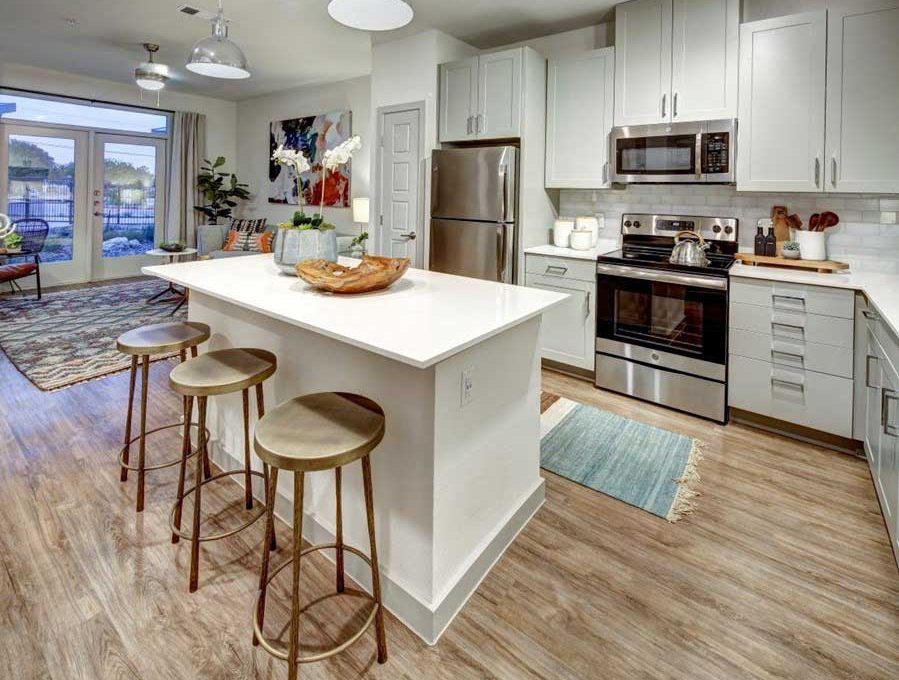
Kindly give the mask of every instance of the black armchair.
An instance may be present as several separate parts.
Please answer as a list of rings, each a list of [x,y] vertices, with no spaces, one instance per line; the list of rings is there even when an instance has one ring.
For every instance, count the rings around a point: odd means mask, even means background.
[[[14,254],[14,258],[33,259],[32,263],[27,261],[10,264],[0,264],[0,283],[8,282],[14,292],[17,287],[16,280],[32,275],[36,277],[37,296],[40,300],[42,295],[40,277],[40,255],[49,231],[49,226],[47,222],[41,219],[31,218],[24,218],[11,222],[15,227],[15,231],[22,239],[20,246],[22,252]]]

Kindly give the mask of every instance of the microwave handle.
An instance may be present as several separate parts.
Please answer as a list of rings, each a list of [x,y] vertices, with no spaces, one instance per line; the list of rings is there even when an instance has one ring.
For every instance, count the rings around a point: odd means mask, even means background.
[[[702,179],[702,175],[704,171],[703,164],[702,153],[704,133],[701,132],[696,134],[695,145],[695,165],[696,171],[695,178],[698,180]]]

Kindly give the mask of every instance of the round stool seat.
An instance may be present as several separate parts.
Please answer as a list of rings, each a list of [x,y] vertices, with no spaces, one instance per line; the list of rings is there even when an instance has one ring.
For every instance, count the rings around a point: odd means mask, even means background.
[[[175,367],[170,374],[170,385],[178,393],[185,396],[205,397],[236,392],[258,384],[274,374],[277,364],[276,356],[269,351],[253,348],[231,348],[211,351],[182,363]]]
[[[132,355],[151,355],[178,351],[199,345],[209,339],[211,333],[209,325],[198,322],[168,322],[142,326],[128,331],[117,338],[117,348],[120,352]]]
[[[254,442],[255,451],[263,461],[278,468],[298,472],[325,470],[349,464],[371,452],[383,438],[385,427],[384,412],[374,401],[355,394],[327,392],[300,396],[283,403],[268,413],[257,423]]]

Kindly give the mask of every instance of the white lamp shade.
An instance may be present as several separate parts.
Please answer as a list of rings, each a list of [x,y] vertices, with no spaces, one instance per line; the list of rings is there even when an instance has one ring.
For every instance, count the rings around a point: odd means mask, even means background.
[[[337,22],[352,28],[370,31],[383,31],[397,29],[411,22],[414,13],[411,7],[402,0],[331,0],[328,6],[328,13]]]
[[[352,202],[353,216],[353,221],[356,223],[363,223],[368,224],[370,219],[369,215],[370,203],[369,198],[365,197],[361,197],[359,198],[353,198]]]

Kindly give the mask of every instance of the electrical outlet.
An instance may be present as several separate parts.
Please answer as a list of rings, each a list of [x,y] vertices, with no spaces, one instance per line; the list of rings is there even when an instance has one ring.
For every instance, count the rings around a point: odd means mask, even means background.
[[[461,376],[461,407],[464,407],[471,403],[474,397],[473,384],[473,375],[474,369],[470,367],[463,370]]]

